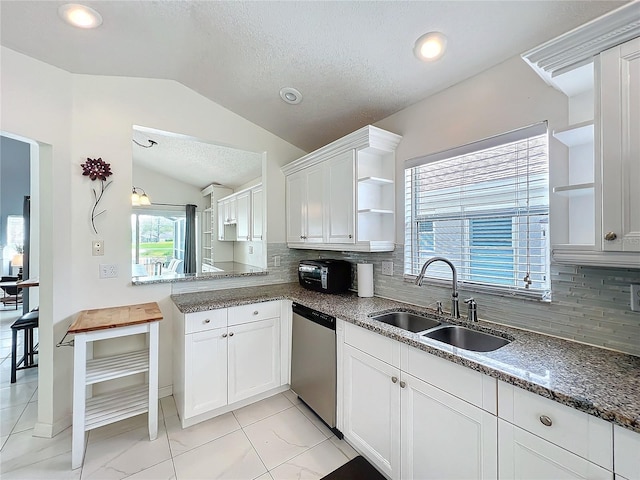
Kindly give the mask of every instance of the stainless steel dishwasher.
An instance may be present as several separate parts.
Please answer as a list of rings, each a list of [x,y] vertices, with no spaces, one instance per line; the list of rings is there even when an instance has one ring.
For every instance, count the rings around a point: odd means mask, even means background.
[[[293,303],[292,336],[291,388],[305,404],[310,407],[341,439],[342,435],[336,428],[336,318],[301,305]]]

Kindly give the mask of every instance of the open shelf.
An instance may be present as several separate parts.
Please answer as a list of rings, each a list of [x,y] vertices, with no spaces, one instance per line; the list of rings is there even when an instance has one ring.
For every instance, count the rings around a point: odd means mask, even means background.
[[[394,212],[393,210],[381,209],[375,209],[371,208],[373,209],[366,209],[358,210],[359,215],[360,214],[393,214]]]
[[[85,418],[85,431],[86,431],[140,414],[148,411],[149,388],[148,385],[141,385],[102,394],[93,397],[87,400]]]
[[[382,185],[393,185],[394,181],[390,179],[378,177],[368,176],[370,177],[365,177],[358,179],[358,182],[363,184]]]
[[[579,184],[571,185],[559,186],[553,188],[553,193],[558,194],[564,196],[571,197],[591,194],[594,192],[595,184],[592,182],[588,183]]]
[[[149,350],[142,350],[134,352],[107,357],[89,360],[87,361],[86,380],[86,384],[88,385],[123,377],[140,373],[147,372],[149,368]]]
[[[594,121],[586,121],[563,128],[554,130],[553,136],[567,146],[570,147],[592,143],[594,140]]]

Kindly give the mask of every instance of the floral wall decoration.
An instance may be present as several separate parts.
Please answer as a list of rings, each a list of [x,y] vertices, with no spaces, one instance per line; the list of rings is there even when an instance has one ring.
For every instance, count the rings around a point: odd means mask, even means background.
[[[96,212],[97,207],[107,188],[111,185],[112,181],[107,181],[107,177],[112,175],[110,164],[105,162],[101,158],[95,159],[87,158],[86,162],[81,165],[83,172],[83,176],[88,176],[93,181],[100,180],[100,186],[99,190],[93,187],[92,188],[94,199],[94,203],[91,212],[91,221],[92,227],[95,233],[98,234],[95,224],[95,218],[102,214],[107,210]]]

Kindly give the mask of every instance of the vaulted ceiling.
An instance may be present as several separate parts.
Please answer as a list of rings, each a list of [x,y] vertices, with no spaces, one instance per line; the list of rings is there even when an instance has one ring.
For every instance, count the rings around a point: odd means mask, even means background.
[[[75,28],[63,23],[56,14],[60,1],[1,0],[0,5],[0,40],[2,45],[74,73],[174,79],[308,152],[367,124],[372,123],[626,3],[615,1],[523,1],[176,1],[91,1],[83,2],[101,13],[104,23],[94,31]],[[449,38],[445,56],[434,63],[424,63],[413,57],[414,40],[428,31],[441,31]],[[292,86],[304,95],[300,105],[288,105],[278,96],[281,88]]]

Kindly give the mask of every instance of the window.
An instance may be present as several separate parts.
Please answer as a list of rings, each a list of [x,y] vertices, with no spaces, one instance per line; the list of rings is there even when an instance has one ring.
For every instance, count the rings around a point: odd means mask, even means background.
[[[514,292],[541,297],[549,290],[548,218],[549,212],[548,187],[548,156],[546,122],[451,150],[407,161],[405,173],[406,206],[405,215],[405,274],[412,276],[418,274],[424,262],[433,256],[442,256],[453,262],[458,272],[459,281],[469,288]],[[451,276],[450,268],[437,261],[426,271],[426,277],[449,280]]]
[[[8,215],[7,220],[7,245],[11,247],[17,251],[22,251],[24,244],[24,220],[23,216],[13,215]]]
[[[167,267],[172,259],[184,260],[184,238],[186,222],[185,213],[181,211],[166,211],[145,209],[144,211],[134,211],[131,218],[132,222],[132,261],[139,267],[135,270],[141,274],[141,265],[147,275],[161,274],[161,270],[158,266]]]

